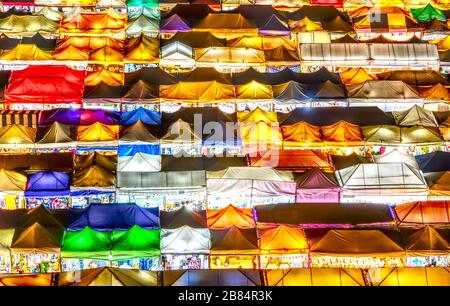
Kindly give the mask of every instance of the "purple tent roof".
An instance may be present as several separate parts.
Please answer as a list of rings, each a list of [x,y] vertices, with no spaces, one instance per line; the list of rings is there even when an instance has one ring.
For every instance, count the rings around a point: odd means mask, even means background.
[[[192,31],[192,28],[189,26],[187,21],[180,17],[176,14],[173,15],[160,21],[160,32],[163,33],[168,33],[185,32]]]
[[[338,189],[340,188],[338,184],[332,176],[332,174],[328,175],[324,173],[321,169],[317,168],[313,168],[305,173],[298,181],[298,189]]]
[[[118,124],[120,117],[120,113],[116,112],[101,110],[79,109],[55,109],[53,110],[45,111],[41,112],[39,123],[41,125],[49,125],[55,122],[70,125],[89,125],[98,122],[109,125]]]
[[[161,227],[160,226],[159,208],[145,208],[131,204],[113,204],[109,205],[105,204],[92,204],[84,209],[70,209],[68,215],[68,224],[67,229],[71,231],[81,230],[88,226],[97,231],[127,230],[136,225],[146,229],[153,229]]]
[[[31,174],[28,177],[27,187],[26,190],[29,191],[53,191],[68,190],[70,185],[69,180],[69,174],[62,172],[46,171],[42,171],[44,172],[39,172]]]

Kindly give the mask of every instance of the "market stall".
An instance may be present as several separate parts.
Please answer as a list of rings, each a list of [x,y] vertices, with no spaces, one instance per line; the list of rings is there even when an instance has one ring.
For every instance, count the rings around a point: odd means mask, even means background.
[[[70,183],[70,177],[68,173],[51,171],[47,171],[43,172],[37,172],[28,175],[27,187],[24,193],[26,204],[26,208],[33,208],[42,205],[50,209],[63,209],[69,207]]]
[[[340,198],[340,188],[335,176],[331,173],[327,173],[317,168],[312,168],[297,178],[296,179],[297,183],[296,198],[296,203],[338,203]]]

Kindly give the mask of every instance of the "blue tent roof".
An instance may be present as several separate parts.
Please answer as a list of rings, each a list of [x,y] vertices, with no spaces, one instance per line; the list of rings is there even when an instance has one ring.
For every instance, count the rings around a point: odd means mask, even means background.
[[[152,111],[141,107],[137,109],[129,112],[123,112],[121,115],[121,124],[124,125],[131,125],[140,120],[141,121],[145,124],[150,125],[159,125],[161,124],[161,120],[160,113],[158,112]]]
[[[127,230],[136,225],[146,229],[153,229],[161,227],[160,226],[159,208],[145,208],[132,204],[113,204],[109,205],[105,204],[92,204],[84,209],[70,209],[68,213],[68,223],[67,230],[74,231],[81,230],[87,226],[88,226],[97,231]]]
[[[446,152],[438,151],[439,152],[434,152],[422,155],[417,156],[415,157],[420,169],[425,173],[433,172],[450,171],[450,153]]]
[[[70,186],[70,177],[68,173],[52,171],[42,171],[44,172],[39,172],[31,174],[28,177],[27,186],[26,191],[62,191],[69,190]]]
[[[156,144],[132,144],[130,145],[119,145],[118,151],[118,155],[119,157],[128,156],[133,156],[138,153],[143,153],[151,155],[160,155],[160,145]]]

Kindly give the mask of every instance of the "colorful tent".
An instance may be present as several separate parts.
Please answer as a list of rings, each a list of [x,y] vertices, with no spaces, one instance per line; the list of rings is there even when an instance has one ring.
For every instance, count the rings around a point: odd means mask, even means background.
[[[28,175],[27,187],[25,192],[25,196],[55,196],[68,195],[70,187],[70,179],[69,174],[61,172],[49,171],[39,172]]]
[[[109,256],[109,252],[111,247],[111,232],[104,232],[96,231],[87,226],[78,231],[65,231],[61,249],[61,253],[63,260],[66,258],[79,258],[100,259],[107,260]]]
[[[122,269],[107,267],[90,269],[73,272],[74,271],[61,273],[59,275],[58,286],[157,286],[157,273],[153,271]],[[75,273],[80,276],[78,280],[74,275]]]
[[[329,202],[334,203],[339,203],[339,198],[340,188],[335,178],[332,174],[324,172],[318,168],[314,168],[309,170],[298,178],[296,180],[298,183],[296,194],[296,202],[301,203],[325,203]]]
[[[258,238],[258,244],[261,252],[268,253],[301,253],[308,252],[308,244],[304,230],[299,227],[290,225],[273,225],[271,226],[258,226],[257,230]]]
[[[124,61],[132,63],[153,63],[158,62],[159,58],[159,47],[160,45],[159,40],[145,36],[146,35],[141,35],[127,41],[125,49]]]
[[[438,124],[434,116],[433,112],[432,112],[421,107],[416,105],[407,110],[401,111],[394,111],[392,114],[395,120],[397,125],[402,126],[418,126],[437,127]]]
[[[245,254],[258,254],[258,247],[256,229],[243,229],[233,226],[227,228],[218,230],[211,230],[211,255],[228,254],[234,255]]]
[[[429,100],[435,101],[437,100],[450,101],[450,90],[440,83],[438,83],[433,86],[429,88],[425,88],[420,91],[420,94],[424,99]]]
[[[288,224],[301,226],[303,228],[343,228],[367,226],[391,226],[395,224],[394,218],[388,205],[378,205],[371,203],[367,204],[353,203],[350,205],[344,205],[340,203],[306,203],[298,204],[294,204],[260,205],[255,207],[258,225]]]
[[[122,85],[124,74],[118,71],[113,71],[107,70],[107,68],[102,67],[97,70],[90,72],[86,75],[85,85],[88,86],[93,86],[97,85],[102,82],[103,82],[111,86],[117,86]]]
[[[425,173],[445,171],[450,171],[450,153],[448,152],[437,151],[430,153],[416,156],[416,159],[422,172]]]
[[[332,166],[331,162],[326,154],[318,150],[311,150],[307,149],[297,150],[286,150],[274,149],[261,153],[260,156],[250,156],[249,161],[251,167],[270,167],[278,169],[295,170],[305,170],[313,168],[320,168],[324,170],[332,170]]]
[[[404,144],[415,144],[419,145],[440,144],[444,142],[441,134],[437,128],[428,127],[420,126],[413,126],[409,127],[401,127],[401,142]]]
[[[81,100],[83,95],[84,83],[86,72],[81,70],[74,70],[64,66],[37,66],[33,65],[21,70],[14,70],[11,74],[10,80],[5,91],[5,99],[7,103],[37,103],[54,104],[63,103],[68,104],[72,103],[81,104]]]
[[[87,126],[79,126],[77,133],[77,140],[80,142],[103,142],[114,141],[118,140],[119,136],[119,125],[107,125],[97,122]]]
[[[406,256],[409,257],[436,256],[440,255],[445,256],[450,253],[450,241],[447,241],[445,232],[441,230],[436,229],[430,226],[426,226],[422,228],[417,230],[402,230],[403,238],[405,242]]]
[[[344,121],[340,121],[330,126],[321,126],[320,130],[323,137],[325,146],[360,146],[364,145],[363,137],[359,126]]]
[[[74,174],[72,186],[77,187],[110,187],[115,185],[115,175],[111,172],[98,165],[95,165],[80,171],[76,171]]]
[[[128,21],[128,23],[126,27],[125,33],[130,36],[134,36],[144,34],[148,35],[151,34],[157,34],[159,30],[159,19],[154,18],[144,15],[140,15],[140,16],[134,19]]]
[[[254,110],[250,112],[238,112],[237,114],[238,120],[242,123],[257,122],[274,123],[278,121],[277,116],[275,112],[266,111],[258,107]]]
[[[21,174],[18,172],[2,169],[0,169],[0,190],[3,191],[23,191],[26,189],[27,179],[25,175]]]
[[[213,229],[222,229],[227,228],[231,226],[235,226],[239,228],[255,228],[255,222],[253,214],[253,209],[245,208],[238,208],[232,205],[230,205],[221,209],[206,209],[208,228]]]
[[[17,146],[26,145],[31,145],[35,142],[36,136],[36,129],[28,126],[20,125],[12,124],[14,125],[7,125],[0,128],[0,146],[9,145]]]
[[[418,22],[425,23],[431,21],[435,19],[444,22],[448,21],[445,15],[441,10],[437,8],[432,6],[431,4],[428,4],[424,7],[412,9],[411,10],[412,15]]]
[[[404,163],[416,168],[419,168],[414,156],[411,155],[407,153],[405,153],[397,149],[393,149],[393,150],[387,153],[385,153],[381,155],[373,155],[373,158],[376,163],[384,163],[395,162]]]
[[[0,19],[0,32],[5,33],[9,33],[17,35],[25,35],[29,34],[33,35],[37,32],[41,33],[52,34],[58,33],[59,27],[58,23],[55,22],[42,15],[38,15],[34,16],[26,15],[21,16],[17,15],[10,15],[10,16]]]
[[[160,211],[161,224],[161,228],[166,229],[174,229],[179,228],[185,226],[192,228],[207,228],[206,211],[202,210],[201,211],[191,210],[185,206],[183,206],[177,210],[167,211]]]
[[[393,125],[375,125],[373,126],[367,126],[361,127],[361,132],[365,141],[365,145],[379,145],[388,144],[392,145],[401,143],[401,130],[399,126]]]
[[[434,174],[431,179],[429,178],[428,177],[430,189],[429,190],[429,196],[432,197],[446,197],[450,196],[450,171],[447,171],[443,172],[439,172]]]
[[[344,191],[365,194],[374,194],[410,192],[422,192],[427,191],[428,187],[422,173],[416,168],[404,163],[367,163],[365,164],[360,164],[337,170],[336,175],[338,181]]]
[[[160,85],[160,97],[166,99],[186,100],[203,101],[208,102],[216,100],[233,99],[235,98],[234,85],[222,84],[215,81],[210,81],[208,82],[179,82],[173,85]]]
[[[67,16],[61,20],[60,27],[60,31],[63,33],[69,33],[73,34],[82,33],[86,35],[111,34],[118,33],[124,30],[127,18],[127,17],[112,8],[108,8],[107,10],[100,12],[83,12],[71,16]]]
[[[161,253],[187,254],[204,253],[208,253],[211,247],[210,236],[210,230],[203,228],[194,228],[184,225],[184,226],[172,229],[161,229]]]
[[[50,51],[46,51],[39,48],[33,44],[19,44],[11,50],[4,51],[0,56],[0,60],[5,61],[14,61],[25,62],[32,61],[41,62],[50,61],[53,59],[52,55]]]
[[[420,228],[426,225],[430,225],[436,228],[443,227],[448,227],[448,223],[450,222],[450,201],[422,201],[420,202],[414,202],[397,205],[394,209],[396,219],[400,227],[416,227]]]
[[[159,255],[160,245],[160,229],[144,229],[137,225],[133,225],[129,230],[116,230],[111,233],[111,253],[113,260],[118,260],[149,257]]]
[[[340,76],[344,84],[349,85],[364,83],[367,81],[372,81],[377,80],[377,78],[376,74],[370,74],[363,68],[354,68],[340,73]]]
[[[319,127],[309,124],[303,121],[301,121],[292,125],[285,125],[281,126],[281,130],[283,135],[283,147],[304,147],[302,146],[311,147],[324,145],[323,144],[322,136]]]

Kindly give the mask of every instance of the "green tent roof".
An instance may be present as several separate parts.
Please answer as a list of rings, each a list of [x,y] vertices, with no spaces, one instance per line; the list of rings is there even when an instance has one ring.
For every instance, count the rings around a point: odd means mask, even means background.
[[[442,11],[437,8],[433,7],[433,6],[429,4],[424,7],[421,8],[411,9],[412,15],[417,21],[422,23],[431,21],[435,19],[445,22],[447,20],[445,15]]]
[[[138,7],[153,8],[157,8],[158,6],[158,0],[128,0],[127,2],[127,6],[130,7]]]
[[[112,231],[112,254],[115,259],[121,259],[141,257],[150,256],[159,254],[160,244],[160,230],[158,229],[150,230],[144,229],[136,225],[127,231]]]
[[[111,247],[111,232],[98,232],[89,227],[85,227],[82,231],[65,231],[62,246],[62,258],[80,258],[103,259],[108,259],[109,252]]]

